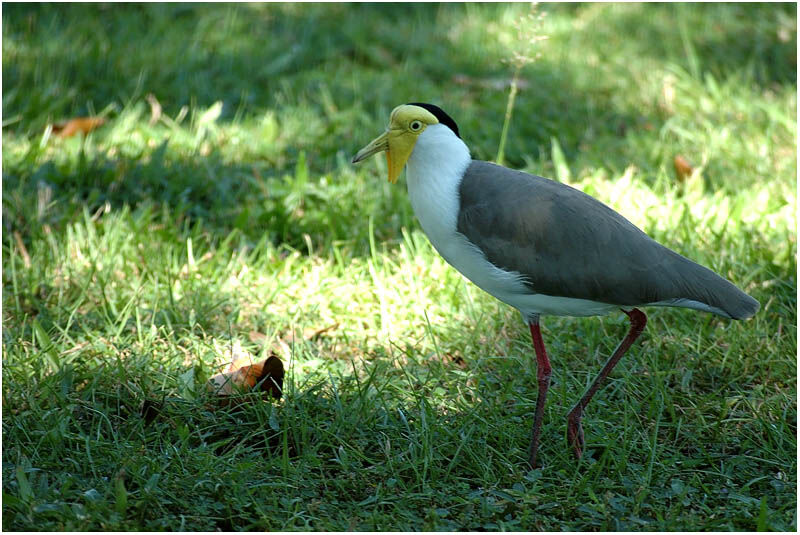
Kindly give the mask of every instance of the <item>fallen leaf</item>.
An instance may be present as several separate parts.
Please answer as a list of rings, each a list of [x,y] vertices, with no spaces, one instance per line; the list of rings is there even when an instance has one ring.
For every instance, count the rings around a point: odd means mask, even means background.
[[[77,117],[64,122],[58,123],[52,125],[52,132],[60,137],[65,138],[71,137],[78,133],[85,135],[96,129],[106,123],[106,119],[102,117]]]
[[[237,392],[250,391],[257,387],[259,391],[270,394],[274,399],[281,399],[283,382],[285,372],[282,362],[277,356],[273,355],[267,359],[253,364],[249,357],[243,357],[232,361],[227,370],[214,376],[209,379],[207,386],[212,392],[220,396],[229,396]]]
[[[674,166],[677,180],[681,182],[685,181],[688,177],[690,177],[693,171],[693,168],[686,158],[680,155],[676,155],[674,158]]]

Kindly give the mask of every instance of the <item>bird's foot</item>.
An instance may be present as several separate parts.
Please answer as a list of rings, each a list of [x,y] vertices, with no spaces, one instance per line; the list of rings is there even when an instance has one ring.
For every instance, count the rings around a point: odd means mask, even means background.
[[[576,459],[580,459],[583,452],[585,443],[584,438],[584,434],[581,423],[582,415],[582,409],[578,406],[570,411],[567,418],[567,436],[569,444],[572,446]]]

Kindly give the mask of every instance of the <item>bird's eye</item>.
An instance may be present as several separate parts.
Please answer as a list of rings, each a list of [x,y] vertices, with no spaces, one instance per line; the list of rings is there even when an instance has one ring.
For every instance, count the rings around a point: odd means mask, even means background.
[[[416,132],[420,131],[422,127],[422,123],[418,120],[415,120],[410,123],[409,127],[411,131]]]

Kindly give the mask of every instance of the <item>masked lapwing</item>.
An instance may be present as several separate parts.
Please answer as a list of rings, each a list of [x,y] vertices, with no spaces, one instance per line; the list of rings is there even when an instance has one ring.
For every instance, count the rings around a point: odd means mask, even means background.
[[[354,155],[354,164],[378,152],[386,152],[389,182],[395,183],[404,167],[407,171],[407,188],[412,208],[430,242],[446,261],[483,290],[519,310],[530,329],[537,361],[538,392],[529,453],[529,465],[535,467],[544,406],[550,381],[551,367],[540,332],[540,316],[595,316],[621,309],[630,319],[629,331],[567,418],[567,437],[577,458],[585,449],[581,419],[585,408],[607,376],[644,329],[647,317],[638,307],[651,306],[685,307],[733,319],[747,319],[755,314],[760,304],[721,276],[658,243],[618,213],[592,197],[564,184],[480,160],[473,160],[454,120],[436,105],[413,102],[393,109],[387,130]]]

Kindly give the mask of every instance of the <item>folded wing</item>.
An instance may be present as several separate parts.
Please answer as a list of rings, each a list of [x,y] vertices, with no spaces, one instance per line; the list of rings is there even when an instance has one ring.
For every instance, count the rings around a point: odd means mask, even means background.
[[[459,188],[461,206],[457,229],[480,249],[489,261],[500,268],[521,273],[531,293],[585,299],[622,306],[654,304],[695,308],[737,319],[750,318],[758,309],[759,303],[719,275],[659,244],[622,216],[594,198],[564,184],[481,161],[472,161]]]

